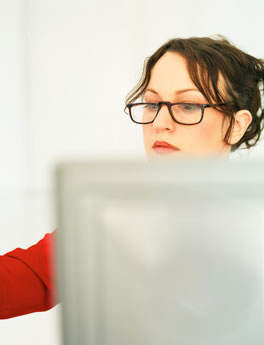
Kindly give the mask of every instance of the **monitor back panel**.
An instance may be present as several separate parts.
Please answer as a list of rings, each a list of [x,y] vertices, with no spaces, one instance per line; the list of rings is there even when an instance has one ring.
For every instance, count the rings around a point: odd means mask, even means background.
[[[264,343],[263,316],[264,243],[263,239],[264,221],[264,162],[234,162],[210,159],[206,160],[192,160],[145,162],[101,162],[71,163],[60,165],[57,172],[59,229],[58,236],[59,287],[62,303],[64,344],[89,345],[159,345],[168,344],[191,345],[224,345],[229,344],[246,345],[259,345]]]

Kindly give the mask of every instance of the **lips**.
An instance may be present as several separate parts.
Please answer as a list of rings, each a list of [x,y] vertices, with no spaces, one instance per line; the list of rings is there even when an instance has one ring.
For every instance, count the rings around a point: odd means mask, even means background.
[[[177,151],[181,151],[180,150],[179,148],[168,143],[164,141],[155,141],[155,143],[153,145],[153,149],[158,153],[169,153]]]

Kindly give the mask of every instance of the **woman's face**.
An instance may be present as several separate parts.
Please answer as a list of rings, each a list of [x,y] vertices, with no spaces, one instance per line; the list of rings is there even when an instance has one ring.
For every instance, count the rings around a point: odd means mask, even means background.
[[[171,117],[167,107],[163,104],[154,122],[150,124],[143,125],[144,144],[146,153],[148,157],[159,156],[182,156],[191,155],[195,156],[208,155],[227,155],[230,151],[231,146],[227,144],[223,140],[227,129],[229,125],[229,120],[220,112],[212,108],[205,108],[202,122],[195,125],[182,125],[175,122]],[[192,81],[187,70],[186,60],[178,54],[173,52],[167,52],[160,58],[152,69],[151,78],[144,95],[144,102],[157,102],[161,101],[198,103],[203,104],[209,103],[200,92]]]

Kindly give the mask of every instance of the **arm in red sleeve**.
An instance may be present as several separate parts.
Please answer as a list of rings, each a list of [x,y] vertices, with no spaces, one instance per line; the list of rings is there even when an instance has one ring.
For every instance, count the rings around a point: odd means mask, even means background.
[[[48,310],[55,305],[54,266],[53,262],[55,242],[55,232],[50,234],[46,234],[42,240],[27,249],[18,248],[0,257],[0,319],[4,319],[35,312],[44,311]]]

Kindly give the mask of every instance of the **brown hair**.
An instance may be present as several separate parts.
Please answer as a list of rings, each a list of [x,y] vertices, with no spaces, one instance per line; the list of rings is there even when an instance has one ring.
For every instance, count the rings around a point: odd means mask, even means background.
[[[256,58],[244,52],[236,47],[223,36],[218,35],[213,38],[207,37],[193,37],[184,39],[182,38],[171,39],[160,47],[155,53],[145,60],[143,71],[140,81],[128,95],[126,99],[126,104],[132,103],[143,94],[150,80],[152,70],[157,61],[167,52],[177,52],[186,59],[189,73],[194,84],[210,103],[227,103],[219,110],[224,112],[230,119],[230,124],[223,141],[228,142],[234,123],[234,118],[233,114],[239,110],[244,109],[248,110],[252,115],[252,121],[241,139],[231,147],[231,151],[235,151],[243,144],[248,148],[255,146],[259,139],[264,126],[264,111],[262,105],[262,97],[264,78],[264,60]],[[223,76],[225,83],[225,89],[224,93],[219,90],[218,86],[219,74]]]

